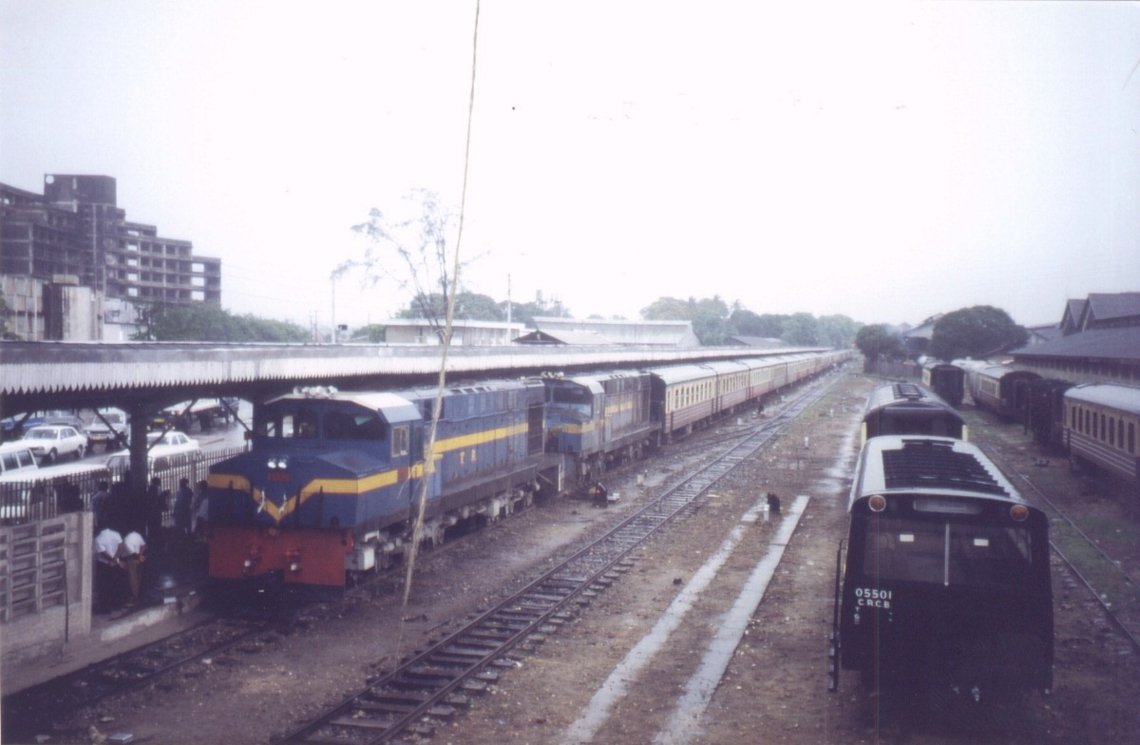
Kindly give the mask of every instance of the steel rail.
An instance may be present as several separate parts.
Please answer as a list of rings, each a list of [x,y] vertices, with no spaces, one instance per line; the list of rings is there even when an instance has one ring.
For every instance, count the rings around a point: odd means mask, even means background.
[[[713,460],[633,514],[504,601],[337,704],[313,720],[295,729],[276,742],[312,745],[369,745],[387,742],[406,732],[428,737],[435,731],[431,721],[447,719],[471,703],[467,694],[480,691],[499,677],[496,668],[514,666],[506,654],[528,641],[538,643],[571,617],[574,604],[585,605],[633,564],[628,555],[653,534],[682,515],[694,511],[709,488],[741,462],[752,456],[780,434],[785,424],[821,398],[839,379],[834,376],[802,392],[777,415],[763,423]]]
[[[1056,518],[1060,520],[1101,558],[1105,566],[1111,567],[1132,590],[1140,598],[1140,590],[1126,571],[1072,520],[1065,511],[1054,502],[1035,484],[1025,475],[1008,466],[1008,461],[996,454],[994,447],[976,443],[1007,474],[1015,474],[1020,481],[1027,485],[1039,501],[1045,504]],[[1060,559],[1089,591],[1108,618],[1131,644],[1134,652],[1140,652],[1140,631],[1136,632],[1129,628],[1129,624],[1112,609],[1110,604],[1094,586],[1073,560],[1059,547],[1055,539],[1051,535],[1050,546]]]

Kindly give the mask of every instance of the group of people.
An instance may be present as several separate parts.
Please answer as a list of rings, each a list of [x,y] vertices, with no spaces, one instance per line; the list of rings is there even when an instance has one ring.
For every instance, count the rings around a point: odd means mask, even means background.
[[[98,489],[91,501],[95,527],[96,576],[95,581],[95,613],[109,613],[124,605],[130,608],[138,605],[142,601],[143,566],[149,556],[177,554],[186,557],[193,545],[196,530],[200,532],[205,523],[206,499],[206,481],[199,482],[197,491],[191,488],[187,478],[182,478],[173,501],[173,527],[164,524],[171,498],[169,490],[163,490],[160,478],[152,478],[145,492],[140,495],[131,493],[128,474],[111,488],[106,481],[98,483]]]

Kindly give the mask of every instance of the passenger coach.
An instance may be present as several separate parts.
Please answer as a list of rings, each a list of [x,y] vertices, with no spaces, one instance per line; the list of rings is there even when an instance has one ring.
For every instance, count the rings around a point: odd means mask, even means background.
[[[1066,389],[1064,393],[1064,438],[1071,458],[1094,464],[1133,485],[1140,483],[1140,452],[1137,440],[1137,431],[1140,427],[1140,389],[1110,384],[1083,384]]]
[[[959,407],[964,399],[965,387],[965,370],[961,367],[952,364],[933,361],[929,361],[923,365],[922,378],[922,384],[933,391],[953,407]]]
[[[976,406],[987,410],[1004,419],[1024,421],[1027,415],[1029,404],[1029,383],[1041,377],[1037,373],[1012,368],[1002,365],[992,365],[968,371],[967,375],[971,396]]]

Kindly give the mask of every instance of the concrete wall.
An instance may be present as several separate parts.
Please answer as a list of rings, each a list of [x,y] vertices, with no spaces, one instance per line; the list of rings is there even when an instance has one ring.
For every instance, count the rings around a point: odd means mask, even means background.
[[[90,634],[93,585],[93,517],[91,512],[76,512],[29,524],[0,527],[0,669],[6,669],[30,658],[42,657],[62,648],[66,642]]]

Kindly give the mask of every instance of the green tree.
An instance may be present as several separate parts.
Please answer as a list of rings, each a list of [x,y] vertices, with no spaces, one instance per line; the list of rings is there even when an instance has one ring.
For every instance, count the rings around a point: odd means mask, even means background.
[[[692,321],[692,308],[688,302],[677,298],[669,297],[661,297],[640,311],[641,316],[643,320],[659,320]]]
[[[569,310],[564,307],[560,301],[549,302],[541,301],[534,301],[525,303],[511,302],[511,322],[522,323],[532,327],[535,326],[534,317],[548,317],[567,318],[571,317]],[[503,301],[498,304],[505,321],[507,310],[507,302]]]
[[[386,326],[378,324],[370,324],[353,330],[349,341],[373,343],[383,343],[386,339]]]
[[[236,316],[212,303],[168,304],[162,303],[136,305],[140,330],[131,338],[136,340],[153,341],[212,341],[235,342],[303,342],[309,339],[309,332],[295,323],[259,318],[249,314]]]
[[[756,337],[777,339],[783,337],[784,325],[789,316],[770,314],[758,314],[738,307],[730,317],[730,323],[737,334]]]
[[[1029,340],[1026,329],[1016,324],[1004,310],[988,305],[981,305],[962,309],[945,314],[935,323],[932,333],[930,350],[932,355],[944,361],[967,357],[983,358],[996,352],[1021,347]]]
[[[468,292],[460,292],[456,295],[454,319],[464,320],[505,321],[505,313],[494,299],[486,295]],[[425,298],[419,297],[415,299],[406,307],[398,312],[397,318],[442,318],[446,311],[446,299],[438,293],[432,293]],[[431,308],[431,315],[424,315],[423,310],[425,303]]]
[[[822,316],[817,319],[817,330],[820,344],[837,349],[848,348],[852,345],[860,326],[858,322],[845,315],[834,315]]]
[[[819,344],[819,337],[816,320],[814,316],[806,312],[794,313],[786,319],[781,337],[787,344],[795,346],[815,346]]]
[[[728,321],[729,309],[726,303],[717,295],[710,299],[703,299],[699,301],[690,298],[689,302],[693,329],[701,344],[707,346],[724,345],[732,333],[732,329]]]
[[[8,329],[8,319],[11,314],[11,310],[7,304],[2,294],[0,294],[0,339],[7,340],[18,340],[22,338]]]
[[[904,349],[901,339],[884,324],[874,324],[876,325],[863,326],[858,332],[855,338],[855,344],[865,357],[864,370],[871,369],[880,357],[897,357],[903,355]]]
[[[687,301],[671,297],[662,297],[641,310],[642,320],[690,321],[695,334],[703,345],[718,345],[726,343],[733,330],[729,322],[729,307],[719,296],[698,300],[691,297]]]

